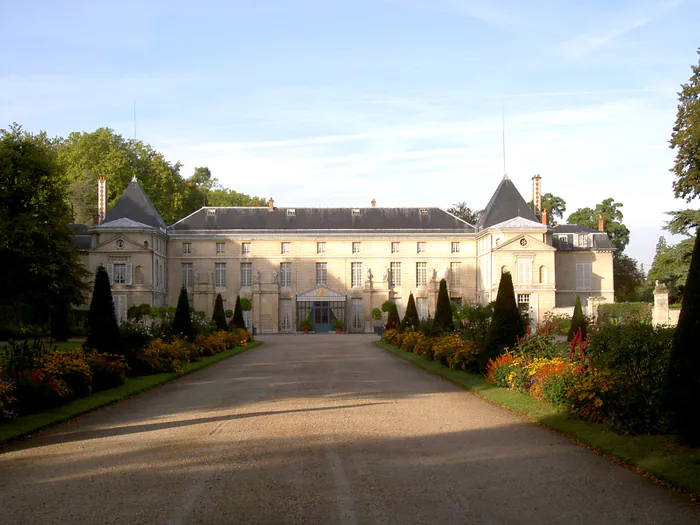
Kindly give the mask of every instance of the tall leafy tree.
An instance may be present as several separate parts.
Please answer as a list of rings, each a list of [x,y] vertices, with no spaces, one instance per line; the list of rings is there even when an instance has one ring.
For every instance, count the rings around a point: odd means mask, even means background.
[[[623,224],[622,203],[616,203],[612,197],[604,200],[593,209],[587,207],[577,210],[567,217],[567,224],[576,224],[587,227],[597,229],[599,216],[602,216],[604,221],[604,230],[609,236],[613,244],[619,252],[624,251],[630,240],[630,230]]]
[[[666,408],[671,417],[672,429],[687,443],[696,447],[700,446],[700,420],[697,416],[697,404],[700,397],[700,352],[698,352],[698,341],[700,341],[700,234],[696,237],[678,324],[674,336],[666,384]]]
[[[651,267],[648,274],[648,282],[652,287],[657,280],[665,284],[669,291],[669,300],[673,303],[678,302],[682,300],[691,260],[693,247],[695,242],[695,237],[689,237],[672,246],[668,246],[665,237],[661,236],[657,244],[655,256]]]
[[[454,327],[451,304],[449,298],[446,281],[444,278],[440,280],[434,321],[434,325],[444,331],[452,331]]]
[[[481,371],[485,371],[488,361],[502,354],[506,348],[511,348],[517,344],[518,337],[522,337],[525,332],[524,322],[516,303],[512,277],[509,272],[504,272],[501,277],[492,318],[483,348],[478,359],[478,364]]]
[[[557,219],[562,219],[565,211],[566,211],[566,201],[562,198],[549,193],[542,194],[542,209],[547,210],[547,220],[549,226],[553,226],[554,221]],[[534,209],[533,202],[529,202],[530,209]]]
[[[673,184],[674,193],[677,198],[683,198],[689,202],[700,195],[700,62],[696,65],[691,66],[692,74],[688,82],[682,85],[679,93],[677,117],[670,141],[670,147],[677,151],[674,166],[671,171],[675,174],[675,180]]]
[[[8,128],[0,130],[0,259],[7,270],[0,273],[0,305],[6,311],[13,310],[7,317],[17,317],[24,322],[42,322],[48,320],[52,314],[64,316],[71,304],[83,304],[83,295],[88,289],[84,282],[88,273],[79,261],[79,253],[69,228],[70,208],[67,202],[64,175],[56,161],[55,142],[42,133],[36,135],[26,132],[16,123]]]
[[[448,212],[473,225],[475,225],[478,221],[478,211],[472,209],[467,206],[466,202],[462,201],[455,204],[451,207],[447,209]]]
[[[102,352],[113,354],[121,354],[123,350],[121,342],[120,331],[118,326],[108,273],[103,266],[99,266],[96,271],[93,291],[88,318],[88,332],[86,341],[84,346]]]
[[[613,267],[614,295],[618,302],[627,302],[640,300],[646,286],[646,278],[637,261],[623,253],[615,255]]]

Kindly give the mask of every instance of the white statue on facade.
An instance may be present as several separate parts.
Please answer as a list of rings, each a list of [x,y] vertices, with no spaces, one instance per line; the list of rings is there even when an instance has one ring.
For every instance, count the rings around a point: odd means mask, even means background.
[[[259,269],[258,269],[255,274],[256,276],[255,280],[256,282],[260,282],[261,280],[261,273]]]
[[[208,273],[208,284],[210,284],[210,286],[213,282],[213,272],[210,270]]]
[[[194,271],[194,283],[197,284],[199,283],[199,273],[197,268],[195,268]]]
[[[272,279],[273,283],[277,283],[278,281],[278,275],[277,271],[273,270],[272,273]]]
[[[370,267],[368,267],[367,270],[367,280],[371,281],[373,279],[373,275]]]
[[[385,267],[382,280],[384,282],[388,282],[389,278],[389,267]]]

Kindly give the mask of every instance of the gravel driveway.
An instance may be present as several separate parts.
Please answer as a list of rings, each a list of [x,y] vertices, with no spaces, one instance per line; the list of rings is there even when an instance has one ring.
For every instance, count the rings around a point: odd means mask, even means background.
[[[606,523],[700,523],[700,510],[691,501],[519,417],[486,402],[370,344],[377,336],[294,335],[261,337],[266,344],[190,376],[7,447],[0,455],[0,523],[168,523],[353,524]]]

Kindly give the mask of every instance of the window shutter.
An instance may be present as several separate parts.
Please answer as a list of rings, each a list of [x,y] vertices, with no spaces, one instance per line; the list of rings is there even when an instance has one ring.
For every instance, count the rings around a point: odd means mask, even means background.
[[[132,282],[132,263],[126,263],[126,284],[131,286]]]
[[[110,262],[107,266],[107,271],[109,279],[110,285],[114,284],[113,283],[113,264],[111,263]]]

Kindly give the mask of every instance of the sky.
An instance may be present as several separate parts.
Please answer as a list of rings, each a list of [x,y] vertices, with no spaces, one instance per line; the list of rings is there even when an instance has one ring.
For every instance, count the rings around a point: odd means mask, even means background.
[[[379,206],[449,206],[462,200],[473,209],[483,209],[506,172],[526,200],[531,200],[531,176],[542,176],[542,190],[564,198],[568,214],[610,198],[619,202],[632,238],[626,252],[649,268],[657,240],[664,232],[665,212],[690,206],[673,198],[671,169],[675,155],[668,144],[676,116],[678,90],[688,80],[700,46],[700,0],[571,1],[567,0],[360,0],[98,1],[0,1],[0,128],[16,122],[28,130],[58,136],[105,127],[148,143],[189,176],[196,167],[207,166],[223,185],[254,196],[273,197],[278,206],[368,206],[375,197]]]

